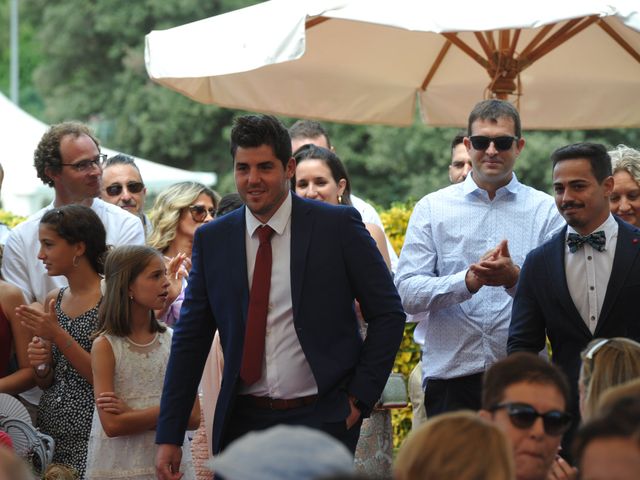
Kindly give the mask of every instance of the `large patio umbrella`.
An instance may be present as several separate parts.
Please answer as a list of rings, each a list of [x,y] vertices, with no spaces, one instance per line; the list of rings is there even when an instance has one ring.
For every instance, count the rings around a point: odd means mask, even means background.
[[[490,97],[509,99],[519,107],[526,129],[573,129],[640,126],[640,17],[638,0],[539,0],[535,1],[489,0],[474,3],[467,0],[405,0],[297,1],[275,0],[167,30],[150,32],[146,38],[146,67],[152,80],[200,102],[217,104],[226,107],[348,123],[408,125],[414,121],[417,103],[424,122],[431,125],[463,126],[469,111],[477,101]]]

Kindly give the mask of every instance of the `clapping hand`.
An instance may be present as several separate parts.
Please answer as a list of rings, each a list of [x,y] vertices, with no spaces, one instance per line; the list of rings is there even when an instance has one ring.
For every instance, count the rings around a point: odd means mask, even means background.
[[[17,316],[20,320],[22,325],[31,330],[33,334],[45,340],[52,341],[59,332],[61,328],[57,320],[55,312],[55,300],[51,298],[48,311],[43,311],[41,305],[36,303],[29,305],[19,305],[15,310]]]

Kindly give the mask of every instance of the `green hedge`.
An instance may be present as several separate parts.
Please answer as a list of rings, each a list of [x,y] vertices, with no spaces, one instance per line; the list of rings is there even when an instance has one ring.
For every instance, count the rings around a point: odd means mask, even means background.
[[[387,235],[398,256],[402,247],[409,219],[415,202],[409,201],[404,203],[393,204],[390,209],[379,212]],[[406,324],[404,336],[394,364],[393,371],[402,373],[407,381],[412,370],[419,361],[421,353],[419,347],[413,340],[413,331],[416,324]],[[412,410],[410,405],[404,409],[392,409],[392,421],[394,433],[394,449],[398,448],[411,429],[412,423]]]

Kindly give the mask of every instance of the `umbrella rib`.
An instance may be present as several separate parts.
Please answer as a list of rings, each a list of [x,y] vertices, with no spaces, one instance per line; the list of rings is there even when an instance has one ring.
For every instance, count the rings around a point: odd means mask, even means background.
[[[515,29],[511,44],[507,53],[509,58],[513,58],[516,47],[521,33],[521,29]]]
[[[489,58],[490,58],[494,49],[491,48],[485,38],[482,32],[474,32],[475,36],[488,59]]]
[[[598,23],[599,26],[615,41],[626,51],[638,62],[640,62],[640,53],[638,52],[630,45],[609,25],[601,18]]]
[[[459,39],[455,33],[442,33],[442,35],[459,48],[484,68],[487,69],[489,65],[488,61],[485,59],[464,42],[460,39]]]
[[[550,24],[545,26],[541,30],[531,41],[520,54],[520,57],[526,57],[530,51],[537,47],[538,45],[544,38],[557,24]]]
[[[497,49],[496,48],[493,36],[493,31],[486,31],[485,34],[485,36],[490,48],[490,51],[494,51]]]
[[[436,59],[432,65],[430,69],[421,86],[421,90],[425,91],[436,72],[443,60],[445,56],[452,44],[448,39],[444,44],[439,53]]]
[[[328,17],[321,16],[317,16],[305,22],[305,29],[307,30],[316,26],[319,24],[323,23],[331,19]]]
[[[568,22],[551,36],[541,45],[534,50],[528,57],[520,57],[520,72],[536,61],[573,37],[580,32],[598,20],[598,16],[594,15],[589,17],[579,19],[575,19]]]

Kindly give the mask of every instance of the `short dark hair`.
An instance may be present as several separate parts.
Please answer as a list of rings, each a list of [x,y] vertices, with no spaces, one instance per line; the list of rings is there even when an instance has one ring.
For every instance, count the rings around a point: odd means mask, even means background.
[[[565,410],[569,407],[571,398],[568,380],[560,368],[535,354],[524,352],[517,352],[499,361],[490,367],[484,375],[482,397],[482,409],[489,410],[504,400],[504,391],[510,386],[517,383],[525,382],[552,385],[556,387],[562,395],[565,401]]]
[[[604,145],[595,143],[583,142],[560,147],[551,154],[552,169],[560,162],[566,160],[585,159],[590,162],[592,172],[598,183],[602,183],[607,177],[612,176],[612,168],[611,159]]]
[[[289,129],[289,134],[291,139],[304,138],[314,139],[319,137],[324,136],[326,140],[328,149],[331,149],[332,145],[328,132],[319,122],[312,120],[297,120]]]
[[[350,184],[350,179],[345,166],[336,154],[328,149],[311,144],[305,144],[298,149],[294,156],[297,165],[306,160],[313,159],[322,161],[326,164],[330,171],[333,179],[337,183],[342,179],[346,179],[346,186],[342,196],[342,204],[347,205],[351,205],[350,193],[351,189]],[[296,180],[295,174],[291,179],[291,187],[295,192]]]
[[[235,118],[231,133],[231,144],[230,151],[233,159],[235,160],[236,152],[238,147],[245,148],[255,148],[264,145],[269,145],[273,150],[275,157],[281,161],[285,169],[292,155],[291,146],[291,140],[288,131],[276,116],[268,115],[246,115]]]
[[[72,204],[49,210],[43,215],[40,221],[40,225],[46,225],[52,229],[67,242],[72,245],[82,242],[86,245],[84,255],[96,273],[102,274],[104,270],[104,258],[107,252],[105,228],[100,218],[91,208],[80,205]]]
[[[463,131],[459,131],[454,137],[451,143],[451,150],[452,150],[460,144],[462,144],[466,135],[467,134]]]
[[[34,165],[36,169],[38,178],[46,185],[53,186],[54,182],[45,172],[47,166],[57,173],[63,169],[61,165],[62,161],[60,150],[60,145],[61,141],[65,136],[70,135],[77,138],[83,135],[90,137],[99,149],[99,142],[87,126],[78,122],[65,122],[51,126],[45,133],[41,139],[34,153]]]
[[[222,197],[219,202],[216,211],[216,217],[222,216],[244,206],[242,199],[238,193],[231,193]]]
[[[134,158],[128,155],[124,154],[117,154],[108,158],[103,165],[103,169],[116,165],[128,165],[133,167],[140,173],[139,169],[135,162]]]
[[[587,422],[579,429],[576,435],[572,446],[575,459],[576,459],[576,465],[580,465],[584,453],[588,445],[593,441],[602,438],[628,438],[634,440],[638,448],[640,448],[640,398],[636,396],[629,396],[621,398],[616,402],[607,410],[595,418]]]
[[[504,117],[512,119],[514,123],[516,137],[521,139],[521,123],[519,114],[514,105],[506,101],[495,99],[490,99],[479,102],[475,105],[469,116],[468,122],[467,135],[472,136],[472,125],[477,119],[488,120],[495,123],[500,118]]]

